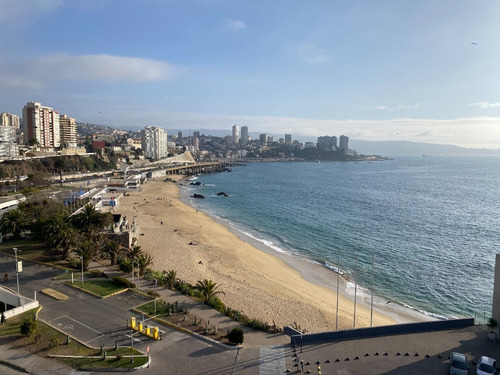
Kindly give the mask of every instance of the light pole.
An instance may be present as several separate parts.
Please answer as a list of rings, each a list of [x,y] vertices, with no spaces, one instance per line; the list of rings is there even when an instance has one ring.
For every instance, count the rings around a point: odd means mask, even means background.
[[[84,255],[80,256],[81,262],[81,275],[82,285],[82,289],[84,286],[84,267],[83,263],[84,257],[82,256]]]
[[[15,253],[16,272],[17,290],[18,298],[20,299],[19,281],[18,274],[19,270],[19,266],[17,258],[17,254],[19,250],[19,252],[21,251],[16,248],[13,248],[13,249]]]

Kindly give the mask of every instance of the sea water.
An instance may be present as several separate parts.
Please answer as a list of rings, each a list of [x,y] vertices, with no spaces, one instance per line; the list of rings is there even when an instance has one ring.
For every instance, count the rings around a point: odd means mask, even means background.
[[[373,162],[277,162],[250,163],[232,169],[231,173],[219,173],[199,176],[200,186],[190,186],[187,192],[203,194],[206,199],[191,199],[191,204],[221,219],[234,228],[278,251],[303,258],[335,270],[340,257],[340,268],[352,282],[355,278],[365,291],[373,288],[375,295],[437,317],[489,316],[491,312],[495,255],[500,249],[500,199],[498,193],[500,182],[500,158],[480,157],[396,157],[392,160]],[[226,192],[230,197],[217,196],[217,192]],[[372,280],[372,258],[374,263]]]

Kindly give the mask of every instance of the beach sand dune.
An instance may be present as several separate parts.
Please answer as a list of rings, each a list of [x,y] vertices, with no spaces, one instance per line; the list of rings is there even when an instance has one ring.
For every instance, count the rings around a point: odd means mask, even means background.
[[[158,180],[150,180],[141,187],[141,192],[137,191],[121,198],[119,210],[130,222],[134,217],[143,234],[138,239],[138,245],[146,252],[154,257],[153,268],[162,271],[175,270],[179,278],[193,284],[199,280],[210,279],[219,284],[221,289],[226,294],[220,296],[226,306],[236,309],[250,318],[280,326],[296,324],[309,333],[336,329],[336,292],[330,288],[314,284],[304,279],[299,271],[295,270],[280,258],[256,248],[204,213],[193,208],[181,201],[179,186],[175,183]],[[339,329],[353,328],[354,304],[347,296],[339,295]],[[356,327],[370,326],[370,309],[358,303],[356,310]],[[386,325],[396,323],[392,316],[374,312],[373,325]]]

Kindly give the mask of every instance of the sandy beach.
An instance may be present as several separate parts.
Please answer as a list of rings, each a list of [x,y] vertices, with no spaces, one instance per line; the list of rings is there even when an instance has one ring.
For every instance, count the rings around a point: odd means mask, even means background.
[[[182,179],[178,183],[164,182],[164,177],[151,180],[141,186],[142,191],[131,191],[129,195],[122,197],[118,211],[132,223],[133,217],[143,233],[138,239],[138,246],[154,257],[153,268],[157,270],[175,270],[179,278],[193,284],[199,280],[210,279],[218,283],[225,294],[219,297],[227,306],[240,311],[249,317],[280,326],[296,324],[309,333],[336,329],[336,290],[334,273],[320,266],[284,255],[275,254],[262,248],[232,231],[206,214],[191,207],[181,200],[179,184],[189,184]],[[406,322],[425,320],[425,316],[421,316],[391,304],[386,306],[378,306],[373,313],[373,325],[378,326]],[[348,329],[353,327],[354,302],[346,293],[340,292],[339,299],[338,329]],[[359,300],[356,309],[356,327],[369,327],[371,313],[368,305]]]

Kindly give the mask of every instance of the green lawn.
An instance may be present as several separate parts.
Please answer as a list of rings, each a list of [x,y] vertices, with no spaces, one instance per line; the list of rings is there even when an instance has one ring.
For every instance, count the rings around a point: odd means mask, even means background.
[[[81,279],[75,279],[73,284],[69,281],[66,282],[66,284],[76,286],[85,290],[103,297],[127,289],[125,287],[116,283],[111,280],[103,279],[96,279],[84,280],[83,288]]]

